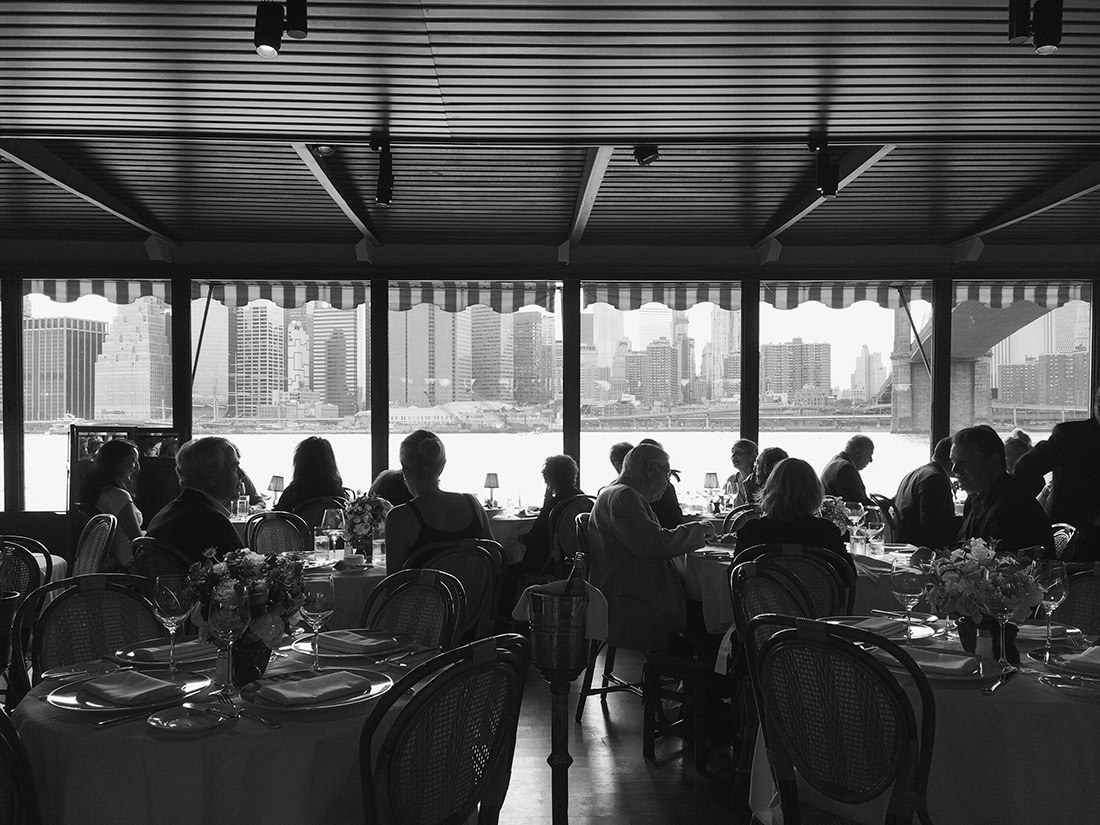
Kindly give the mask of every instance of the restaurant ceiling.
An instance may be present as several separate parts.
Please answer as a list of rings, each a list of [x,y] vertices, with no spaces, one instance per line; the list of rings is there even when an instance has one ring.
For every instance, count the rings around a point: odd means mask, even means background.
[[[365,274],[408,265],[537,265],[566,273],[643,264],[650,275],[708,266],[743,277],[825,266],[877,267],[883,274],[1023,267],[1032,278],[1045,265],[1088,275],[1100,261],[1100,3],[1065,0],[1062,48],[1047,58],[1007,41],[1007,0],[786,0],[782,2],[446,2],[309,2],[309,38],[285,40],[276,60],[260,59],[252,47],[255,2],[34,2],[7,0],[0,9],[0,227],[0,263],[44,263],[60,258],[98,264],[147,258],[143,243],[152,233],[175,263],[288,261],[363,264]],[[815,198],[815,161],[806,144],[814,133],[824,134],[841,166],[841,191],[833,201]],[[374,203],[380,159],[371,142],[392,145],[395,192],[390,206]],[[642,168],[630,155],[639,142],[657,143],[661,158]],[[338,147],[331,159],[310,154],[319,142]]]

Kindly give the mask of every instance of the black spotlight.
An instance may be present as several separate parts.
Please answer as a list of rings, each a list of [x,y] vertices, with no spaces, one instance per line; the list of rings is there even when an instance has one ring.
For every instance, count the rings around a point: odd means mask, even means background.
[[[286,7],[286,33],[288,37],[295,39],[305,39],[308,35],[307,12],[307,0],[287,0]]]
[[[1031,34],[1031,23],[1030,19],[1031,9],[1031,0],[1009,0],[1009,26],[1008,43],[1015,45],[1026,43],[1029,39]]]
[[[260,2],[257,6],[254,36],[254,43],[258,55],[267,59],[273,59],[278,56],[281,44],[284,21],[284,12],[281,4],[272,2]]]
[[[632,154],[637,163],[641,166],[647,166],[659,159],[659,152],[658,145],[654,144],[638,144],[634,149]]]
[[[1049,55],[1056,52],[1060,43],[1062,35],[1062,22],[1063,0],[1035,0],[1032,12],[1032,23],[1031,27],[1033,43],[1037,54],[1042,55]]]
[[[392,198],[394,181],[391,149],[387,143],[380,146],[379,167],[375,203],[384,207],[390,205]]]

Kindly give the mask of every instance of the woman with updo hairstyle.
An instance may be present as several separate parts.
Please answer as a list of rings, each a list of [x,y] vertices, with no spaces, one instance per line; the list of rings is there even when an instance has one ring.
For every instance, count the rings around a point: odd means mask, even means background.
[[[92,468],[82,483],[81,502],[99,512],[116,516],[117,524],[110,553],[106,563],[107,570],[111,572],[129,570],[133,565],[131,541],[145,534],[141,528],[143,516],[134,504],[133,497],[140,465],[138,445],[128,439],[118,438],[105,442],[95,454]]]
[[[488,518],[476,495],[443,491],[439,485],[439,478],[446,464],[445,448],[438,436],[428,430],[417,430],[404,439],[400,448],[400,464],[406,486],[413,497],[410,502],[393,508],[387,516],[385,526],[388,569],[392,572],[403,568],[408,557],[414,551],[431,543],[469,538],[492,538]]]
[[[345,497],[342,479],[331,444],[326,438],[311,436],[301,441],[295,449],[292,479],[279,498],[278,510],[291,512],[301,504],[311,499],[322,497]]]

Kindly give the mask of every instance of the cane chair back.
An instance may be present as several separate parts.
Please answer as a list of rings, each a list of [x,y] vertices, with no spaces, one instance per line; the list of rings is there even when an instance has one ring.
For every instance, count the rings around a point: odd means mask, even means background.
[[[741,512],[731,523],[729,532],[736,533],[749,522],[761,518],[763,514],[759,507]]]
[[[112,541],[117,525],[117,517],[107,514],[98,514],[90,519],[82,531],[78,540],[73,569],[73,576],[87,575],[105,572],[106,559],[112,545]]]
[[[43,584],[43,574],[35,555],[20,544],[4,539],[2,554],[0,558],[0,590],[17,592],[21,594],[20,601]]]
[[[548,523],[550,538],[550,560],[553,566],[553,571],[560,579],[565,573],[566,567],[571,566],[575,553],[580,549],[576,529],[576,515],[591,512],[595,503],[595,497],[584,494],[578,494],[562,500],[554,506],[549,516]]]
[[[433,543],[418,549],[406,561],[406,568],[430,568],[450,573],[462,583],[466,601],[466,609],[459,632],[458,643],[464,643],[489,636],[500,591],[503,565],[503,552],[499,543],[485,539],[464,539],[458,541]]]
[[[767,749],[780,794],[784,823],[801,825],[797,778],[840,804],[861,804],[888,794],[886,823],[929,822],[926,809],[926,789],[934,745],[935,703],[927,678],[905,650],[892,642],[868,631],[797,618],[764,614],[750,622],[747,634],[752,637],[759,626],[781,627],[749,661],[750,679],[760,714]],[[919,697],[920,723],[911,700],[892,671],[905,673],[914,684]]]
[[[734,532],[734,526],[743,514],[754,512],[759,513],[760,509],[758,504],[749,502],[733,508],[724,518],[722,528],[722,533],[727,533]]]
[[[338,496],[323,496],[306,500],[293,509],[293,513],[304,521],[307,527],[307,533],[312,537],[312,530],[321,525],[325,509],[346,509],[349,500]]]
[[[1074,539],[1078,529],[1069,523],[1057,523],[1051,525],[1054,541],[1056,559],[1068,563],[1072,562],[1075,548]]]
[[[16,825],[40,825],[41,821],[33,777],[24,745],[7,713],[0,708],[0,822]]]
[[[287,552],[304,554],[311,550],[311,531],[302,517],[284,511],[268,511],[255,514],[248,519],[246,527],[246,545],[254,552],[265,556]]]
[[[529,643],[522,636],[507,634],[474,642],[438,656],[415,668],[381,697],[364,726],[360,742],[360,764],[365,818],[368,825],[407,823],[459,823],[469,821],[476,812],[479,823],[496,823],[508,789],[522,698],[530,660]]]
[[[871,493],[870,498],[878,506],[883,518],[885,529],[882,539],[885,542],[897,542],[899,538],[898,526],[899,522],[899,516],[894,499],[883,494]]]
[[[752,639],[747,638],[748,628],[751,621],[761,615],[769,614],[805,618],[818,618],[811,595],[791,570],[774,560],[765,557],[752,561],[738,563],[731,568],[729,577],[734,609],[734,621],[738,634],[738,638],[743,640],[751,654],[760,649],[771,633],[778,629],[760,625]]]
[[[1054,612],[1052,618],[1058,622],[1078,628],[1087,636],[1100,634],[1100,562],[1088,570],[1072,573],[1068,578],[1066,598]]]
[[[406,569],[389,575],[382,580],[370,594],[364,606],[360,621],[360,627],[410,637],[418,643],[430,647],[449,649],[454,646],[466,609],[465,593],[461,582],[449,573],[431,569]]]
[[[44,560],[39,566],[43,573],[42,584],[48,583],[52,580],[53,570],[53,556],[43,543],[30,537],[15,535],[5,535],[4,542],[19,545],[35,556],[40,556]]]
[[[180,551],[168,543],[148,536],[144,536],[133,540],[132,544],[134,561],[134,573],[154,583],[158,576],[188,573],[191,564],[190,560]]]
[[[737,553],[735,563],[766,558],[773,560],[790,571],[810,595],[814,608],[814,616],[850,615],[853,610],[856,580],[855,572],[846,559],[831,551],[818,547],[795,544],[765,544],[747,548]]]

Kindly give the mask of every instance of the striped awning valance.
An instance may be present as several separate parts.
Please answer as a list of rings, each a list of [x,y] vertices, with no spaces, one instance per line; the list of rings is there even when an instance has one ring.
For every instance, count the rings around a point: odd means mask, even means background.
[[[737,282],[717,282],[711,283],[695,282],[660,283],[642,282],[584,282],[583,295],[585,306],[597,303],[604,303],[623,311],[636,310],[649,303],[660,303],[674,310],[686,310],[697,304],[710,302],[726,310],[736,310],[740,308],[740,288]]]
[[[170,284],[166,281],[142,280],[24,280],[23,285],[23,295],[41,294],[56,302],[64,303],[74,301],[86,295],[98,295],[115,304],[128,304],[142,297],[154,296],[168,302],[170,294]]]
[[[761,285],[762,300],[778,309],[792,309],[805,302],[820,302],[831,308],[842,309],[861,301],[872,301],[885,308],[893,309],[902,307],[901,292],[908,302],[919,300],[931,301],[933,285],[929,282],[880,282],[866,283],[837,281],[833,282],[766,282]]]
[[[298,308],[311,301],[324,301],[339,309],[354,309],[357,305],[366,303],[369,295],[370,282],[326,282],[322,281],[294,282],[262,281],[238,281],[216,282],[192,281],[192,299],[206,299],[208,288],[212,287],[212,298],[229,307],[241,307],[260,299],[268,300],[285,309]]]
[[[512,281],[424,281],[418,282],[394,281],[389,284],[389,310],[404,311],[422,303],[431,304],[449,312],[457,312],[476,305],[484,305],[498,313],[512,313],[526,306],[538,306],[552,312],[555,307],[556,282],[547,281],[534,282]]]
[[[1086,282],[1007,282],[955,282],[955,304],[967,301],[975,301],[996,309],[1024,301],[1028,301],[1045,308],[1056,308],[1074,300],[1091,301],[1091,284]]]

